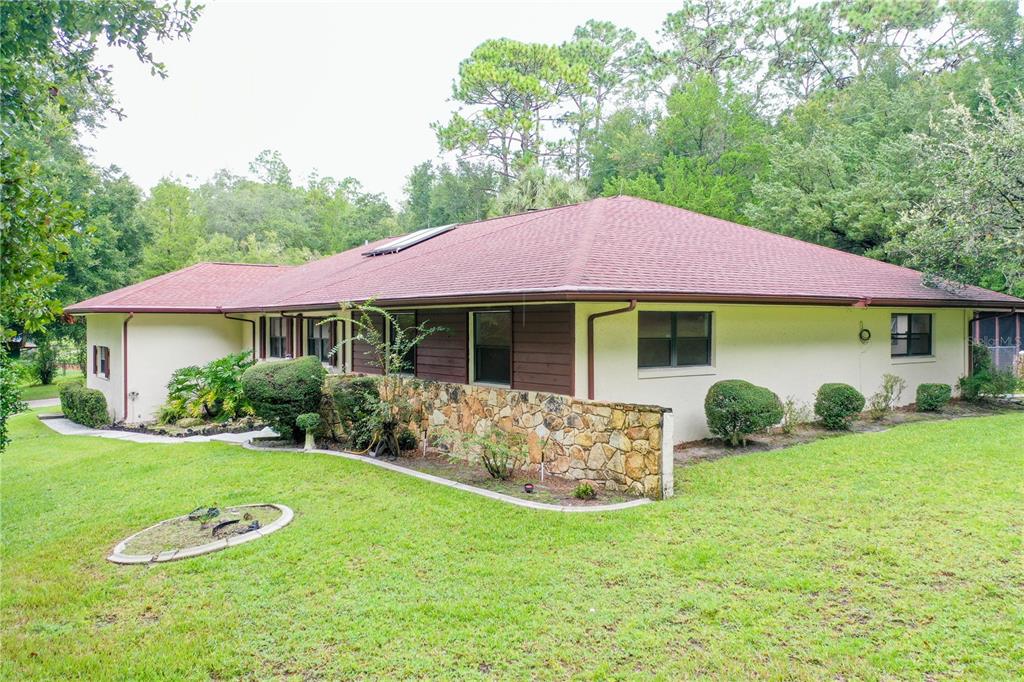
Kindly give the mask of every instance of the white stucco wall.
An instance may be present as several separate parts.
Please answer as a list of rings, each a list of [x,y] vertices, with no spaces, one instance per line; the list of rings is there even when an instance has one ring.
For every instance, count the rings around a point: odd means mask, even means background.
[[[122,338],[122,326],[125,315],[119,314],[93,314],[87,316],[86,347],[87,366],[86,371],[86,386],[99,390],[104,394],[111,417],[118,420],[122,418],[123,407]],[[107,346],[110,350],[110,377],[105,378],[94,373],[94,357],[93,346]]]
[[[812,306],[687,305],[639,303],[638,310],[705,311],[713,312],[712,367],[645,370],[637,368],[637,311],[595,320],[595,399],[652,404],[673,408],[674,416],[674,441],[678,443],[708,436],[703,407],[704,395],[712,384],[723,379],[743,379],[771,389],[783,399],[791,395],[804,403],[813,404],[815,390],[824,382],[848,382],[867,396],[878,390],[884,373],[901,375],[908,382],[900,403],[913,403],[918,384],[928,382],[953,383],[967,372],[966,332],[970,311],[955,309],[909,309]],[[933,356],[895,359],[890,356],[890,315],[894,312],[921,312],[933,314]],[[595,312],[623,307],[624,303],[576,303],[576,395],[587,396],[587,317]],[[857,337],[862,326],[872,332],[871,341],[864,343]]]

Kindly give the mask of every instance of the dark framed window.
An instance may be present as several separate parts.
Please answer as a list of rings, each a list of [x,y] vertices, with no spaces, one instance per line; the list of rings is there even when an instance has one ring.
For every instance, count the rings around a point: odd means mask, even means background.
[[[711,364],[711,312],[678,312],[640,311],[638,322],[638,367],[645,368],[704,366]]]
[[[512,317],[511,311],[485,311],[473,313],[473,341],[474,381],[506,385],[510,385],[511,381]]]
[[[392,314],[393,321],[391,329],[389,331],[389,344],[395,337],[395,326],[402,330],[406,342],[417,333],[413,330],[417,325],[416,316],[416,312],[398,312]],[[401,373],[415,374],[416,366],[416,347],[412,347],[407,350],[402,359],[402,367],[397,370]]]
[[[306,323],[306,354],[316,357],[323,363],[329,363],[331,359],[331,351],[333,347],[333,341],[331,333],[331,327],[334,323],[325,323],[321,320],[313,318],[307,318]]]
[[[109,347],[101,346],[93,346],[93,374],[109,379],[110,375],[110,351]]]
[[[269,355],[273,358],[283,358],[288,357],[286,325],[291,321],[280,317],[273,317],[269,319]]]
[[[891,319],[891,357],[928,356],[932,354],[932,314],[892,314]]]

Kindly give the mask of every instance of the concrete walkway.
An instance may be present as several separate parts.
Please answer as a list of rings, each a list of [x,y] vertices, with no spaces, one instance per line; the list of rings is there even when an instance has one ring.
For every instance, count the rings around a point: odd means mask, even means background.
[[[250,443],[253,438],[278,435],[268,427],[260,431],[206,436],[174,437],[106,429],[93,429],[73,422],[65,418],[46,418],[42,414],[40,421],[61,435],[90,436],[140,443],[160,443],[169,444],[210,442],[215,441],[238,444],[250,450],[269,452],[291,452],[330,455],[347,459],[378,467],[440,485],[460,490],[517,506],[538,510],[571,513],[592,513],[622,510],[647,504],[653,500],[642,498],[619,503],[598,505],[556,505],[542,503],[472,486],[448,479],[421,472],[367,456],[332,450],[315,449],[307,451],[300,448],[257,448]]]
[[[184,437],[176,437],[134,432],[106,429],[95,429],[75,423],[65,418],[49,419],[44,418],[39,420],[58,433],[64,435],[87,436],[99,437],[138,443],[160,443],[167,444],[221,442],[243,444],[255,437],[272,436],[277,434],[269,427],[259,431],[251,431],[239,433],[228,433],[205,436],[200,435]]]
[[[49,398],[45,399],[31,400],[25,402],[29,409],[48,407],[59,406],[60,402],[59,398]]]

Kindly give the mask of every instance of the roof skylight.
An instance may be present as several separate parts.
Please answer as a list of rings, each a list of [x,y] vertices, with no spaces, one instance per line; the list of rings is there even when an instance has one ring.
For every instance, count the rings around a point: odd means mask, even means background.
[[[456,223],[446,225],[424,228],[403,236],[363,253],[366,256],[375,256],[399,252],[403,250],[439,235],[455,229]]]

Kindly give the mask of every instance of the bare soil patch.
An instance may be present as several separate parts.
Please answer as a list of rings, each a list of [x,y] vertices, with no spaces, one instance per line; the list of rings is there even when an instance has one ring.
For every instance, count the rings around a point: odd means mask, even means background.
[[[149,555],[176,549],[186,549],[203,545],[254,530],[253,525],[258,524],[257,528],[265,527],[283,514],[281,510],[268,504],[256,506],[232,507],[219,509],[217,515],[207,517],[191,518],[184,516],[165,521],[132,537],[124,547],[122,553],[129,555]]]
[[[938,412],[918,412],[911,406],[899,408],[879,420],[863,417],[852,423],[848,431],[830,431],[815,423],[801,425],[790,433],[782,433],[776,426],[768,433],[755,434],[748,438],[745,446],[730,447],[717,437],[682,443],[675,446],[674,457],[676,465],[685,465],[737,455],[776,450],[818,440],[847,434],[883,431],[898,425],[926,421],[940,421],[1024,411],[1024,406],[1018,401],[981,402],[975,403],[957,400],[950,403]]]

